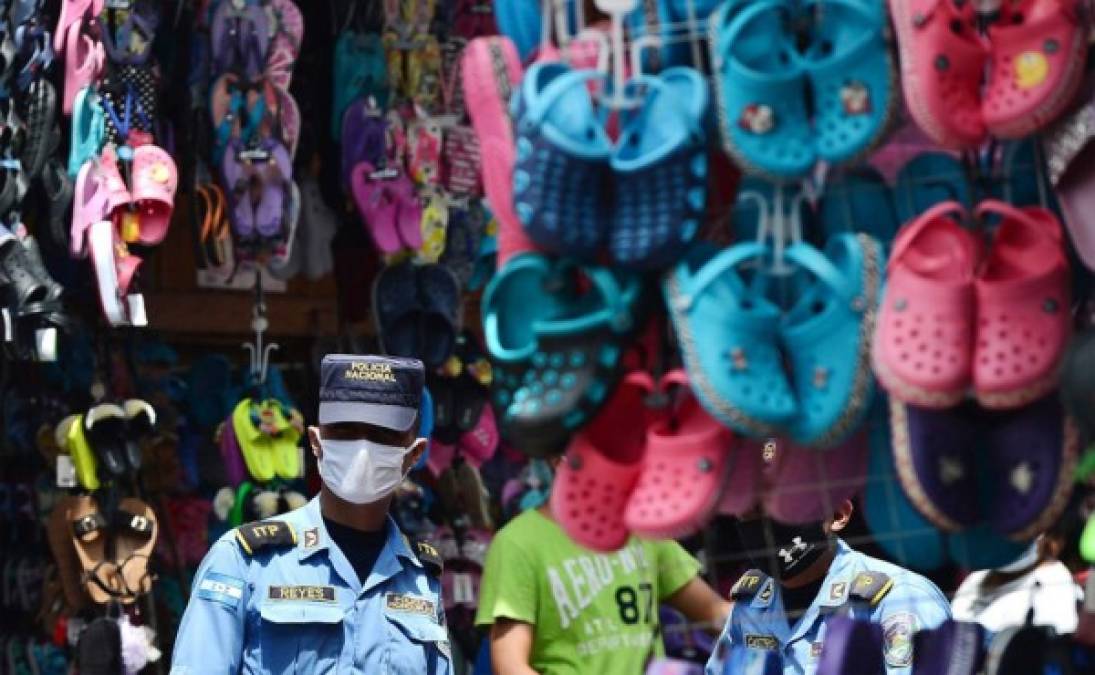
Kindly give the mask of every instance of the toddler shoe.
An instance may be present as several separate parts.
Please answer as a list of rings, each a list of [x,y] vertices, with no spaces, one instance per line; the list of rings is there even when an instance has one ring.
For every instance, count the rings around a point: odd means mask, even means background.
[[[788,5],[780,0],[759,0],[741,7],[741,3],[726,2],[710,17],[708,27],[720,126],[724,148],[740,166],[751,172],[763,173],[778,179],[801,177],[813,167],[817,158],[806,102],[806,75],[791,36],[785,27],[790,21]]]
[[[872,347],[872,365],[881,385],[895,398],[921,407],[944,408],[955,405],[964,397],[970,383],[974,306],[974,275],[979,255],[978,242],[971,232],[964,229],[955,217],[965,212],[957,202],[945,202],[930,209],[902,229],[895,241],[887,270],[887,283]]]
[[[981,109],[981,88],[988,52],[973,23],[974,3],[959,3],[952,0],[889,0],[890,8],[896,30],[901,64],[901,79],[909,112],[915,122],[935,143],[952,148],[966,148],[979,145],[985,137],[986,129]]]
[[[708,101],[707,85],[700,74],[691,68],[681,67],[667,70],[658,77],[644,78],[635,84],[647,87],[642,107],[624,126],[617,148],[611,158],[616,188],[608,248],[616,262],[627,267],[659,267],[675,261],[699,229],[706,201],[707,159],[702,124]]]
[[[1016,208],[1002,202],[987,200],[978,207],[977,215],[982,218],[989,214],[1001,216],[991,249],[976,282],[978,324],[973,359],[973,384],[979,401],[985,408],[996,409],[1019,407],[1038,399],[1057,386],[1060,366],[1071,331],[1070,276],[1059,222],[1049,210],[1039,207]]]
[[[596,71],[575,71],[565,64],[541,62],[530,68],[513,100],[513,117],[516,121],[516,166],[513,172],[514,208],[526,232],[535,242],[549,251],[585,257],[594,255],[608,232],[607,193],[608,167],[612,145],[594,110],[586,82],[602,76]]]
[[[991,47],[990,76],[982,104],[983,118],[990,133],[999,138],[1015,139],[1024,137],[1053,121],[1069,108],[1082,81],[1088,40],[1086,8],[1074,0],[1023,0],[1001,3],[1001,17],[988,30]]]

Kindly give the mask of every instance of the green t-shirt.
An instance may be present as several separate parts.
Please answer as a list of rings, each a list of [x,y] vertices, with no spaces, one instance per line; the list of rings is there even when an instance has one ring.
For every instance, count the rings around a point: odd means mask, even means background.
[[[640,675],[652,650],[660,602],[677,591],[697,575],[700,564],[675,541],[648,541],[632,537],[621,550],[604,555],[582,547],[569,538],[560,526],[534,509],[520,515],[498,532],[490,547],[482,579],[476,624],[484,627],[503,617],[534,625],[535,636],[529,665],[542,675]]]

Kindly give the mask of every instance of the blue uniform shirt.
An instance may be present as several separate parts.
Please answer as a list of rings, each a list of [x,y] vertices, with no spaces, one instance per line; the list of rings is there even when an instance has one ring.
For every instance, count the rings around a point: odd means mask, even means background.
[[[290,528],[259,529],[258,537],[272,536],[279,542],[253,546],[235,531],[225,534],[209,551],[198,570],[189,604],[182,620],[173,655],[172,675],[235,673],[324,673],[385,675],[449,675],[451,668],[448,635],[443,613],[439,579],[425,568],[393,521],[389,517],[386,542],[367,579],[359,580],[347,557],[329,540],[316,498],[303,507],[278,518]]]
[[[887,675],[912,675],[912,635],[919,630],[934,628],[950,617],[949,603],[939,589],[924,577],[897,566],[860,553],[837,540],[837,553],[818,594],[798,621],[790,625],[785,617],[779,584],[767,576],[760,579],[752,596],[735,601],[729,618],[706,668],[705,675],[723,675],[723,661],[732,646],[780,651],[785,675],[812,675],[816,670],[825,636],[826,623],[839,607],[845,605],[854,580],[862,573],[879,573],[890,578],[892,586],[874,606],[853,607],[852,616],[857,619],[869,620],[882,626],[884,635],[884,652]]]

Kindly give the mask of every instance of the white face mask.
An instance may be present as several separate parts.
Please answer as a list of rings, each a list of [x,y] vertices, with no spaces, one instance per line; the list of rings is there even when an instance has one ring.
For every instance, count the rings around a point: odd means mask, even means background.
[[[404,456],[416,446],[404,447],[385,445],[362,439],[349,441],[321,439],[322,457],[318,463],[319,474],[328,488],[338,497],[354,504],[364,504],[376,502],[390,495],[409,473],[403,470]]]

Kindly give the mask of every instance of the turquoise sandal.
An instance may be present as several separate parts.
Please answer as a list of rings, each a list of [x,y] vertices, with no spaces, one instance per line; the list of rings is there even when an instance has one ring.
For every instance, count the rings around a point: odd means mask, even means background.
[[[105,139],[105,113],[99,102],[99,95],[90,87],[85,87],[77,93],[73,103],[72,124],[72,137],[68,165],[68,174],[74,180],[85,163],[99,155]]]

